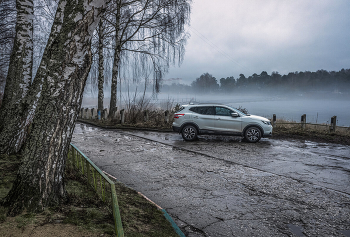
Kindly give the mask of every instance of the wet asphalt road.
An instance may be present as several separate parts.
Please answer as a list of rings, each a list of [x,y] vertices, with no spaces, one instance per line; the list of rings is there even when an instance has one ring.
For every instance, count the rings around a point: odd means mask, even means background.
[[[98,166],[128,186],[142,193],[166,210],[187,236],[346,236],[350,236],[350,146],[325,144],[303,141],[263,139],[257,144],[242,143],[239,138],[216,136],[204,136],[194,142],[184,142],[178,133],[167,133],[102,129],[83,124],[76,124],[72,142]]]

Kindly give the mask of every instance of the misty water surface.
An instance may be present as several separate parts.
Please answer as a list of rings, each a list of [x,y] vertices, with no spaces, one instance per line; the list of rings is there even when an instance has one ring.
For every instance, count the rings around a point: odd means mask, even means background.
[[[185,104],[191,100],[203,103],[222,103],[237,108],[241,106],[247,109],[249,113],[266,117],[271,119],[273,114],[276,114],[277,119],[282,118],[288,120],[299,122],[302,114],[306,114],[306,119],[308,123],[329,123],[332,116],[337,115],[337,126],[350,126],[350,101],[347,99],[326,99],[327,95],[322,99],[305,98],[301,96],[296,96],[291,98],[275,96],[252,96],[248,95],[226,96],[195,94],[184,95],[180,94],[174,95],[161,93],[157,95],[157,99],[153,99],[152,102],[156,104],[166,104],[169,100],[174,106],[176,103]],[[83,107],[97,107],[97,98],[84,98]],[[106,98],[104,104],[107,108],[109,104],[109,98]],[[147,97],[152,97],[149,93]]]

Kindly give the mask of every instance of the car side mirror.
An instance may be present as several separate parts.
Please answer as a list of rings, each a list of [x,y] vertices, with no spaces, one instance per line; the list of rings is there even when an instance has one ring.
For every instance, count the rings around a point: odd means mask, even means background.
[[[239,117],[239,114],[235,112],[234,112],[230,114],[232,115],[230,116],[235,117]]]

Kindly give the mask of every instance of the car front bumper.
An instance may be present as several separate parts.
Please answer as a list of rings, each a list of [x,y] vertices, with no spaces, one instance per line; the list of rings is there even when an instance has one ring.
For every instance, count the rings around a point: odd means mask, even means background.
[[[264,133],[262,137],[271,137],[272,136],[272,132],[273,128],[271,124],[270,126],[266,126],[262,129],[264,129]]]

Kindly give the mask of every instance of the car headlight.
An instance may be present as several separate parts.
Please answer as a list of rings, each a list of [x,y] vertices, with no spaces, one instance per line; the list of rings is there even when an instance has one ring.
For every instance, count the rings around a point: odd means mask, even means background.
[[[271,122],[269,121],[264,121],[262,120],[263,123],[267,125],[271,125]]]

